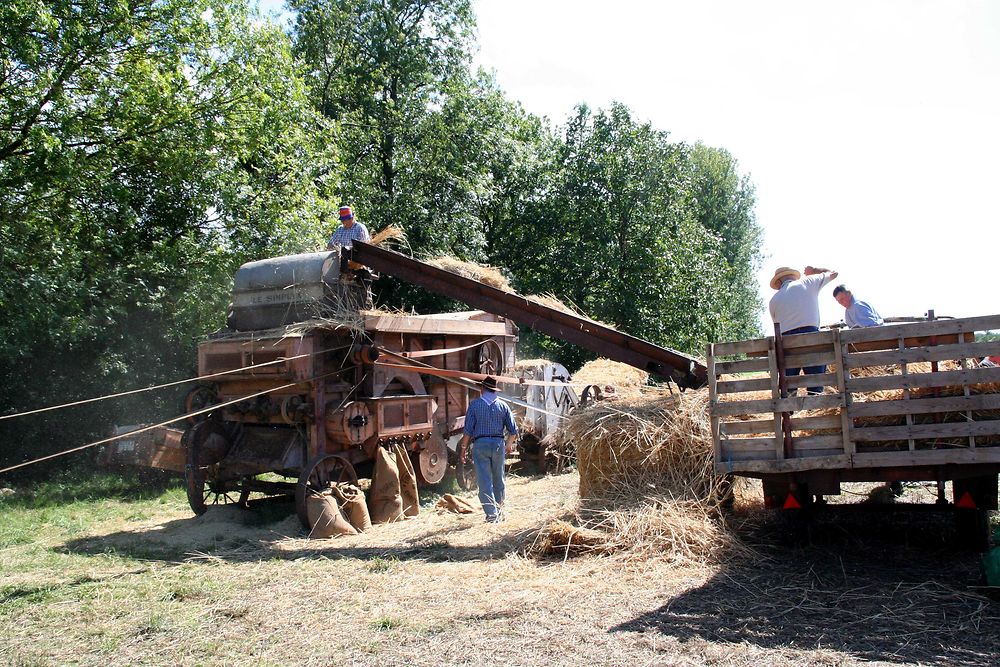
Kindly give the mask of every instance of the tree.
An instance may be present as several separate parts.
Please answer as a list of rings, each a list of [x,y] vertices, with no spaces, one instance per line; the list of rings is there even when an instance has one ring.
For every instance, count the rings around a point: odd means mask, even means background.
[[[307,64],[312,97],[322,115],[339,123],[342,131],[340,144],[347,168],[342,198],[358,207],[364,219],[377,230],[391,223],[402,225],[417,248],[443,247],[433,228],[422,224],[435,215],[429,193],[419,190],[419,174],[428,156],[428,141],[424,134],[427,116],[442,108],[468,69],[474,21],[469,0],[291,0],[288,5],[297,12],[294,32],[297,53]]]
[[[716,182],[725,173],[711,167],[712,150],[670,142],[666,133],[634,120],[626,106],[616,103],[607,110],[594,113],[584,105],[568,120],[553,189],[525,210],[525,218],[514,226],[521,234],[511,243],[523,260],[515,276],[522,292],[549,291],[575,304],[591,316],[637,336],[689,352],[702,353],[704,344],[732,331],[747,331],[754,327],[756,295],[748,290],[733,292],[735,278],[751,272],[759,252],[759,235],[748,211],[752,211],[752,192],[745,181],[734,190]],[[573,367],[586,355],[556,342],[542,340],[542,346]],[[699,193],[713,193],[715,200],[699,201]]]
[[[289,40],[276,28],[255,23],[243,4],[209,0],[133,0],[111,4],[98,0],[16,0],[0,6],[0,93],[0,305],[6,317],[0,324],[0,372],[11,380],[0,387],[0,404],[13,411],[191,374],[194,367],[194,340],[222,322],[233,269],[247,258],[315,245],[325,234],[319,222],[327,190],[336,186],[338,167],[326,122],[314,113],[291,57]],[[0,440],[28,445],[74,443],[121,417],[120,406],[109,406],[65,419],[2,422]],[[177,413],[174,403],[144,405],[143,418]]]

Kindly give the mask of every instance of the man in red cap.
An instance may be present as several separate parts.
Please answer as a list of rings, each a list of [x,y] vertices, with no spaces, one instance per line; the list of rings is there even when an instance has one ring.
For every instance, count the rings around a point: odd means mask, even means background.
[[[351,206],[340,206],[339,211],[339,217],[341,224],[334,232],[327,245],[327,249],[332,250],[339,245],[341,262],[340,269],[342,275],[348,275],[351,271],[349,263],[352,258],[353,241],[369,242],[371,238],[367,228],[362,223],[355,221]],[[366,267],[361,267],[353,271],[356,280],[366,288],[366,308],[373,307],[371,292],[373,275]]]
[[[338,245],[349,252],[352,248],[353,241],[358,240],[364,242],[370,241],[370,235],[366,227],[361,223],[355,221],[354,215],[350,206],[341,206],[339,209],[339,217],[341,224],[335,231],[331,237],[327,245],[327,249],[332,250],[334,246]]]

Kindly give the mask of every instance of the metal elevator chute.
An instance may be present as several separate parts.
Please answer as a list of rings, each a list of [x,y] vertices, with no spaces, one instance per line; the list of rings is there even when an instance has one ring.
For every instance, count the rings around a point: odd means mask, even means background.
[[[604,357],[630,365],[660,376],[672,378],[682,388],[697,388],[707,384],[707,368],[701,360],[629,335],[589,319],[548,307],[519,295],[503,291],[480,282],[430,265],[397,252],[381,248],[356,240],[353,244],[353,260],[379,271],[482,310],[506,317],[521,325],[590,350]]]

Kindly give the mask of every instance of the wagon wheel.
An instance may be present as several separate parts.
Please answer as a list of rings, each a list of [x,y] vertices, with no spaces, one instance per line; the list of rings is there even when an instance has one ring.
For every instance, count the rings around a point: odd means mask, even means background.
[[[306,500],[312,493],[321,493],[339,482],[349,482],[356,485],[358,480],[354,467],[345,457],[337,454],[328,454],[316,457],[302,470],[296,485],[295,496],[296,510],[301,523],[308,531],[311,527],[306,509]]]
[[[205,514],[209,505],[234,503],[238,500],[229,494],[239,491],[238,484],[216,479],[213,467],[224,458],[230,443],[223,427],[216,421],[202,421],[189,428],[185,433],[187,456],[185,471],[186,488],[189,505],[197,515]]]
[[[414,466],[419,483],[423,486],[438,484],[442,481],[447,471],[448,463],[448,451],[447,446],[439,434],[434,433],[424,444],[418,455]]]
[[[183,410],[184,414],[189,414],[205,408],[219,402],[217,390],[214,385],[202,383],[195,386],[186,394],[184,401]],[[190,416],[186,418],[187,423],[194,424],[202,421],[207,418],[207,413],[202,415]]]
[[[477,369],[479,373],[496,376],[504,375],[504,361],[503,352],[500,346],[495,340],[489,339],[480,346],[477,363],[478,365]]]
[[[460,488],[466,491],[472,491],[478,489],[478,482],[472,458],[471,444],[466,458],[467,460],[463,462],[460,457],[456,463],[455,472],[456,480]]]

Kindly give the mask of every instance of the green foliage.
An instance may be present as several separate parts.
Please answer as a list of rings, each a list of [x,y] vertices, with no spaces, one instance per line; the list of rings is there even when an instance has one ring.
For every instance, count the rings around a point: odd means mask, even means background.
[[[596,113],[582,105],[559,130],[526,112],[500,90],[492,76],[471,70],[475,26],[470,0],[290,0],[296,19],[290,35],[250,13],[246,0],[12,0],[0,6],[0,321],[0,406],[8,413],[189,377],[195,372],[195,341],[223,323],[233,272],[244,261],[320,248],[336,223],[333,210],[349,202],[373,232],[391,223],[404,227],[415,256],[446,254],[504,267],[521,293],[551,293],[626,332],[698,353],[706,341],[753,336],[759,303],[754,286],[761,239],[753,214],[754,189],[727,151],[670,141],[666,132],[635,120],[621,103]],[[102,437],[112,423],[149,422],[176,416],[184,389],[0,423],[1,464],[9,464]],[[467,307],[385,277],[377,284],[381,304],[428,312]],[[574,367],[590,353],[526,332],[544,354]],[[86,464],[90,457],[80,455],[55,465]]]
[[[589,315],[632,334],[689,352],[701,353],[705,342],[754,335],[759,301],[752,276],[758,262],[760,234],[752,215],[753,193],[748,181],[737,176],[735,161],[725,151],[671,142],[666,133],[634,120],[625,105],[617,104],[597,113],[582,105],[568,122],[553,176],[548,176],[546,194],[520,208],[520,219],[493,243],[502,264],[514,267],[517,286],[525,293],[550,292],[580,307]],[[540,348],[574,367],[588,357],[558,341],[538,340]]]
[[[0,388],[0,402],[7,411],[17,411],[193,374],[195,339],[222,323],[232,271],[245,259],[316,246],[325,234],[318,221],[340,173],[329,126],[310,106],[286,36],[274,27],[255,23],[244,4],[209,0],[154,0],[122,2],[15,0],[0,8],[3,77],[0,87],[0,306],[6,316],[0,324],[0,373],[12,379]],[[40,454],[106,430],[110,421],[176,414],[177,394],[81,411],[67,418],[0,423],[0,441],[9,443],[0,459],[8,463],[22,451]]]

